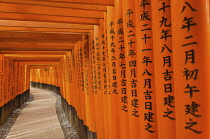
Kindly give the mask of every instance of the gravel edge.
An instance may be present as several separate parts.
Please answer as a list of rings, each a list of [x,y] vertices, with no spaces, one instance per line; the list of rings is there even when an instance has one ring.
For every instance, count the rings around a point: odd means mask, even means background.
[[[28,101],[24,103],[21,107],[14,110],[12,114],[8,119],[7,117],[7,121],[1,126],[0,127],[0,139],[5,139],[11,129],[15,122],[18,117],[24,108],[30,104],[34,99],[34,97],[30,92],[30,96]]]
[[[68,118],[66,116],[64,111],[62,107],[61,100],[61,96],[52,91],[46,90],[48,91],[55,96],[57,100],[56,101],[56,112],[61,126],[64,134],[65,139],[80,139],[75,129],[74,128],[69,122]]]

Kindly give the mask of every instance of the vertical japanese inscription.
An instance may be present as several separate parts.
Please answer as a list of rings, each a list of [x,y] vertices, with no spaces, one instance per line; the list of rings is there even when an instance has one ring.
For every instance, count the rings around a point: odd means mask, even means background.
[[[0,104],[3,105],[3,92],[4,94],[3,89],[3,78],[4,72],[3,74],[4,68],[4,63],[3,65],[4,58],[3,60],[3,55],[0,55]]]
[[[182,20],[182,24],[180,27],[183,32],[186,32],[186,37],[185,35],[183,39],[185,43],[180,46],[180,48],[185,55],[185,59],[183,61],[185,66],[183,69],[183,75],[186,84],[183,93],[184,93],[188,96],[190,101],[186,101],[186,103],[184,106],[185,110],[185,114],[187,121],[185,121],[185,126],[184,128],[193,132],[197,134],[201,134],[202,132],[195,126],[198,124],[197,119],[203,116],[199,113],[199,111],[202,106],[198,103],[196,101],[195,94],[200,93],[199,87],[195,84],[199,82],[199,69],[197,68],[196,61],[197,63],[196,50],[198,46],[199,48],[199,43],[195,40],[197,40],[197,36],[194,36],[194,31],[193,31],[198,24],[195,19],[196,15],[198,11],[195,6],[194,6],[189,2],[191,1],[186,1],[182,3],[182,9],[180,12]]]
[[[89,66],[90,74],[90,79],[89,77],[90,80],[89,85],[91,89],[90,91],[92,92],[89,92],[94,94],[93,87],[93,77],[92,79],[93,75],[93,56],[92,58],[93,53],[93,49],[92,48],[94,41],[93,42],[90,38],[89,47],[89,62],[90,68]]]
[[[90,90],[89,86],[90,82],[89,84],[89,62],[88,64],[89,60],[89,52],[87,43],[85,41],[84,45],[83,52],[84,66],[83,64],[84,74],[84,85],[85,89],[84,87],[85,90],[84,90],[86,94],[86,95],[90,95],[89,88]]]
[[[92,41],[91,49],[92,63],[92,69],[93,75],[92,73],[93,77],[92,75],[93,78],[92,91],[92,93],[97,94],[97,81],[96,66],[96,52],[95,48],[96,50],[95,40]]]
[[[162,65],[163,69],[162,76],[163,74],[163,79],[164,85],[163,83],[164,93],[163,104],[165,108],[165,109],[162,114],[164,115],[162,116],[171,120],[175,120],[175,112],[174,114],[175,108],[175,99],[173,91],[173,76],[172,57],[172,53],[173,53],[172,49],[172,45],[171,22],[171,14],[170,16],[171,10],[171,5],[170,1],[166,0],[163,0],[158,2],[159,4],[158,11],[161,16],[162,14],[162,16],[159,20],[160,28],[161,32],[160,33],[160,38],[162,41],[162,45],[160,49],[160,54],[162,58]]]
[[[95,49],[96,64],[96,72],[97,82],[96,80],[97,84],[97,90],[102,90],[102,86],[101,73],[101,51],[99,37],[96,37],[95,40],[95,47],[96,51]]]
[[[122,96],[121,99],[121,103],[122,105],[121,110],[125,111],[123,112],[128,112],[128,103],[127,88],[126,71],[125,53],[124,39],[123,35],[124,36],[123,19],[121,18],[119,19],[118,20],[117,25],[118,29],[117,34],[117,41],[119,48],[117,48],[119,52],[119,56],[116,58],[120,59],[120,88]]]
[[[110,64],[110,69],[111,75],[110,73],[111,77],[110,75],[111,79],[111,84],[110,82],[111,88],[111,93],[116,94],[120,93],[118,91],[117,73],[117,61],[116,63],[117,59],[116,54],[117,53],[116,48],[117,50],[115,43],[115,38],[116,34],[114,30],[115,23],[112,20],[109,24],[110,28],[109,26],[110,29],[108,33],[109,33],[109,37],[110,43],[108,47],[110,49],[109,52],[110,60],[112,60],[108,62],[112,62]]]
[[[125,83],[127,82],[127,88],[131,88],[129,90],[123,89],[122,91],[123,94],[127,94],[128,91],[132,91],[128,93],[132,95],[130,96],[127,96],[129,97],[131,97],[130,102],[127,104],[131,104],[131,110],[132,116],[137,117],[139,117],[139,102],[137,84],[138,84],[137,75],[137,53],[136,37],[135,30],[135,23],[134,18],[135,20],[134,10],[132,9],[127,9],[126,11],[127,21],[122,21],[125,22],[126,22],[126,31],[127,36],[124,37],[127,39],[127,46],[126,50],[127,50],[126,56],[127,58],[126,65],[126,69],[129,77],[125,78],[122,79],[123,83],[126,85]],[[125,68],[125,64],[124,66],[122,61],[120,65],[122,69]],[[122,100],[126,103],[127,97],[126,95]],[[122,72],[121,77],[123,74],[124,70],[122,70]],[[121,53],[121,58],[123,55],[123,53]]]
[[[84,75],[83,74],[84,70],[83,66],[84,62],[83,57],[82,48],[80,48],[79,51],[80,67],[80,75],[81,73],[80,81],[80,85],[83,92],[84,90]],[[80,45],[81,45],[81,44],[80,43]]]
[[[139,74],[141,74],[142,86],[144,95],[144,113],[143,117],[145,126],[144,129],[150,133],[154,133],[156,132],[154,128],[152,127],[155,125],[152,125],[156,122],[155,106],[155,104],[153,104],[155,98],[154,95],[154,83],[153,79],[154,73],[154,68],[153,63],[154,65],[153,56],[152,38],[152,34],[151,9],[151,1],[147,0],[141,0],[140,7],[140,33],[141,45],[141,50],[140,50],[142,55],[140,57],[141,67],[143,72]]]
[[[101,51],[101,56],[102,64],[101,62],[102,66],[101,65],[102,70],[103,84],[104,94],[108,94],[108,90],[107,92],[108,87],[106,86],[108,86],[107,81],[108,83],[107,70],[107,52],[106,41],[107,43],[106,39],[105,34],[102,34],[101,37],[101,48],[102,46]]]

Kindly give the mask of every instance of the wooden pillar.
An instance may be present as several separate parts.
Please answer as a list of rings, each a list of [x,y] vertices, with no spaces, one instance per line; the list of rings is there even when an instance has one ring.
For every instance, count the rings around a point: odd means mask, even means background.
[[[110,133],[110,137],[108,138],[120,138],[120,131],[121,127],[120,122],[120,103],[119,90],[120,90],[119,86],[120,82],[119,77],[120,77],[119,70],[118,53],[116,43],[116,36],[115,27],[117,23],[115,19],[115,9],[113,6],[109,6],[107,9],[107,41],[108,47],[107,45],[108,51],[108,58],[109,62],[108,67],[109,65],[110,83],[110,94],[108,94],[108,108],[110,111],[110,125],[109,129]]]
[[[176,137],[175,105],[174,86],[173,55],[172,44],[172,40],[171,15],[171,2],[167,0],[163,0],[161,1],[151,1],[152,13],[151,11],[152,23],[152,31],[153,47],[154,57],[155,75],[154,73],[155,81],[155,88],[157,104],[157,110],[158,136],[159,138],[164,139],[172,138]],[[146,2],[144,6],[142,3],[142,6],[147,7]]]
[[[124,65],[126,64],[125,59],[125,55],[124,34],[123,21],[124,23],[123,16],[123,11],[122,13],[123,7],[123,1],[121,0],[116,0],[115,3],[115,17],[114,15],[115,31],[114,29],[115,34],[116,58],[117,59],[116,63],[118,71],[117,70],[118,89],[118,96],[115,101],[117,101],[119,104],[118,108],[120,116],[119,117],[120,121],[118,125],[120,126],[120,135],[118,135],[119,138],[124,139],[129,139],[130,137],[129,119],[128,106],[128,96],[125,91],[127,88],[126,82],[127,84],[126,77],[126,67],[122,65]]]
[[[89,90],[91,110],[91,128],[92,126],[91,130],[92,129],[91,131],[96,132],[96,122],[95,111],[96,113],[95,106],[94,90],[93,77],[93,55],[94,39],[93,32],[92,30],[89,34],[89,62],[88,60],[89,68],[89,79],[88,77],[89,81]]]
[[[4,75],[3,77],[4,73],[4,63],[3,65],[4,61],[4,56],[2,55],[0,55],[0,91],[1,89],[0,94],[0,106],[1,108],[4,104],[3,94],[4,96],[3,92],[4,94],[3,87]]]
[[[158,138],[157,121],[156,100],[156,95],[157,91],[155,90],[155,86],[154,59],[154,47],[152,31],[152,25],[151,4],[151,0],[144,1],[138,0],[135,1],[136,11],[137,12],[136,17],[137,44],[138,46],[137,50],[138,60],[138,73],[139,85],[138,87],[140,92],[141,92],[139,96],[140,102],[140,112],[141,116],[140,120],[141,130],[140,129],[142,139],[151,139]]]
[[[84,84],[85,100],[86,120],[86,124],[89,128],[90,131],[95,131],[94,124],[93,120],[94,120],[92,115],[94,114],[93,109],[93,107],[90,95],[91,95],[90,92],[91,86],[89,80],[89,75],[90,77],[89,72],[90,68],[89,63],[89,49],[88,40],[84,40],[83,43],[82,54],[84,62],[83,60],[83,66],[84,72],[83,70]]]
[[[124,35],[125,56],[125,59],[126,65],[119,65],[123,67],[127,66],[126,67],[126,90],[123,92],[126,93],[128,98],[126,98],[128,102],[129,123],[130,135],[130,139],[139,139],[140,137],[140,109],[140,101],[139,97],[141,93],[143,93],[138,90],[139,83],[139,79],[137,78],[139,73],[138,67],[137,66],[139,61],[137,58],[137,49],[138,47],[136,37],[136,29],[137,27],[135,17],[136,19],[136,14],[138,14],[135,10],[135,1],[123,0],[123,15]],[[123,101],[127,101],[125,100],[123,99]]]
[[[174,86],[176,110],[176,138],[183,139],[197,139],[199,138],[206,139],[210,138],[209,131],[209,93],[209,39],[209,1],[207,0],[194,1],[190,0],[179,0],[181,1],[172,0],[171,3],[172,36],[174,69]]]
[[[109,128],[108,115],[108,107],[107,109],[108,103],[109,86],[108,69],[108,56],[107,33],[107,15],[108,14],[104,13],[104,20],[101,20],[100,28],[101,30],[101,49],[102,47],[101,54],[101,58],[102,62],[101,63],[102,79],[102,84],[103,96],[102,105],[104,113],[103,116],[104,114],[104,138],[109,138]]]

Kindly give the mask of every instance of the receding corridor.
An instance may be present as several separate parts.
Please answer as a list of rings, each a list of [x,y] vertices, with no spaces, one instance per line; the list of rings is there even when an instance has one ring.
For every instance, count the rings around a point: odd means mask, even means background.
[[[6,138],[13,139],[18,138],[35,139],[39,138],[46,139],[61,138],[70,139],[210,139],[210,35],[210,0],[0,0],[0,138]],[[29,103],[19,117],[11,118],[15,111]],[[31,103],[29,101],[33,97],[30,93],[30,86],[34,87],[31,91],[35,98]],[[18,118],[13,128],[9,121]]]

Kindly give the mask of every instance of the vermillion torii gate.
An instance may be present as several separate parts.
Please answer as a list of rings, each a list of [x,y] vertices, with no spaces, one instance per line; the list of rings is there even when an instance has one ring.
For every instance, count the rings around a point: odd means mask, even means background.
[[[13,109],[27,100],[31,80],[32,86],[54,90],[62,96],[63,106],[71,122],[77,129],[81,138],[118,139],[198,139],[210,139],[209,130],[209,76],[209,6],[209,0],[182,0],[178,1],[172,0],[112,0],[73,0],[29,1],[1,0],[0,5],[0,51],[0,88],[1,124],[5,121]]]

